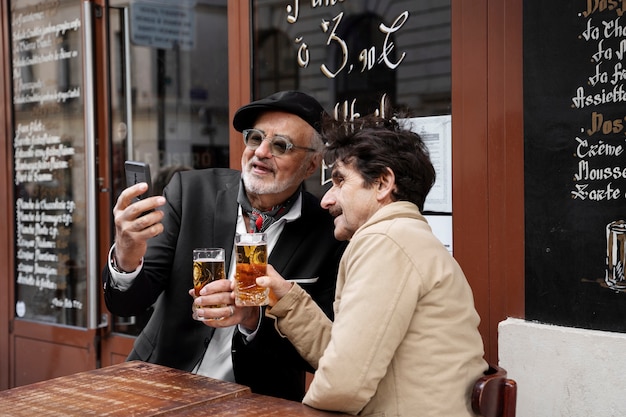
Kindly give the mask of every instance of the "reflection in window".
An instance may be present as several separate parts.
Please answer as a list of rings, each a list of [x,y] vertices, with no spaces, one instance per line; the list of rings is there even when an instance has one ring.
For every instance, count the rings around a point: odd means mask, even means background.
[[[370,113],[379,107],[381,96],[385,93],[393,106],[400,109],[408,109],[416,116],[450,115],[451,109],[451,0],[424,1],[390,0],[382,1],[304,2],[273,0],[253,0],[251,4],[252,16],[252,82],[255,98],[286,88],[296,88],[315,96],[327,111],[331,112],[335,109],[349,117]],[[325,178],[315,173],[306,183],[307,189],[320,197],[325,190]],[[298,5],[297,11],[292,6]]]
[[[260,31],[258,35],[258,45],[255,50],[255,67],[257,71],[255,94],[256,99],[267,96],[276,91],[298,89],[297,69],[297,64],[293,57],[293,49],[292,44],[289,39],[283,32],[273,29]]]
[[[372,101],[372,97],[380,97],[386,93],[390,102],[395,106],[396,102],[396,72],[383,65],[375,65],[369,69],[363,69],[364,63],[358,59],[360,55],[355,53],[348,65],[353,65],[355,69],[351,72],[343,71],[336,77],[336,100],[339,102],[355,100],[360,103],[368,103],[368,108],[361,109],[365,113],[372,113],[376,108],[376,102]],[[379,25],[385,19],[372,13],[367,13],[348,17],[341,29],[340,37],[345,40],[349,51],[367,51],[374,45],[380,45],[384,43],[385,35],[377,29]],[[396,61],[396,49],[390,51],[388,55],[391,61]],[[340,54],[330,50],[332,56],[340,60]],[[392,42],[396,40],[392,37]],[[338,61],[336,67],[340,65]]]
[[[133,159],[148,163],[151,168],[153,182],[157,180],[161,170],[177,167],[198,169],[216,167],[229,167],[229,136],[230,122],[228,104],[228,0],[197,0],[189,1],[171,0],[145,1],[109,0],[109,15],[111,98],[111,168],[113,179],[112,204],[125,186],[124,160]],[[151,315],[151,309],[138,317],[114,317],[113,331],[135,335],[140,332]],[[166,24],[150,26],[141,25],[146,12],[171,17]],[[141,36],[141,30],[159,32],[159,37]]]

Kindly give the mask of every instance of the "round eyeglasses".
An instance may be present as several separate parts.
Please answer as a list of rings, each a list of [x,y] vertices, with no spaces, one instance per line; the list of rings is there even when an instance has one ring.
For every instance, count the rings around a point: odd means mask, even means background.
[[[271,138],[266,137],[263,131],[256,129],[246,129],[242,131],[244,143],[247,147],[253,150],[257,149],[265,139],[270,143],[270,153],[274,156],[280,156],[294,149],[299,149],[311,152],[316,152],[316,149],[294,145],[287,138],[277,135],[276,135]]]

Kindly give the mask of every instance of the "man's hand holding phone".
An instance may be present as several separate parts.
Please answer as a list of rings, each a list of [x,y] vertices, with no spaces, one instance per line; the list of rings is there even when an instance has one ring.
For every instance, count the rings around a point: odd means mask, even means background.
[[[115,244],[115,260],[118,269],[128,272],[134,271],[140,264],[142,258],[145,254],[147,249],[147,240],[163,232],[163,226],[161,222],[163,215],[161,211],[156,209],[166,203],[166,199],[162,196],[145,196],[150,187],[148,182],[140,182],[126,188],[120,195],[113,210],[116,231]]]

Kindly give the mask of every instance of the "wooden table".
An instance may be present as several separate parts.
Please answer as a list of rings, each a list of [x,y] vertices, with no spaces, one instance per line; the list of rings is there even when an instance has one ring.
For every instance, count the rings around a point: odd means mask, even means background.
[[[226,382],[162,366],[134,361],[48,380],[0,392],[0,415],[5,416],[39,416],[196,416],[200,415],[215,416],[241,416],[250,417],[275,416],[338,417],[346,414],[325,412],[308,407],[300,403],[252,393],[248,387],[234,383]]]

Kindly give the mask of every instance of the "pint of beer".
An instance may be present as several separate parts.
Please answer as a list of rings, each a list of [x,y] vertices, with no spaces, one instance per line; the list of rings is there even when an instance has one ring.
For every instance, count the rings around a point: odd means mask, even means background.
[[[245,233],[235,235],[236,257],[235,292],[235,304],[238,306],[254,306],[267,305],[269,302],[269,289],[257,286],[255,278],[266,275],[267,257],[267,241],[265,233]]]
[[[625,274],[626,260],[626,221],[622,220],[618,220],[610,223],[606,226],[607,246],[607,255],[606,260],[607,266],[605,278],[605,282],[608,287],[617,291],[626,291],[626,278]]]
[[[225,256],[223,248],[198,248],[193,250],[193,284],[196,297],[198,296],[201,289],[210,282],[226,278],[225,277]],[[214,308],[225,307],[220,305],[216,305],[207,307]],[[196,318],[195,311],[194,313],[194,318]]]

